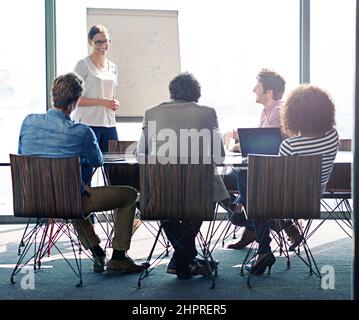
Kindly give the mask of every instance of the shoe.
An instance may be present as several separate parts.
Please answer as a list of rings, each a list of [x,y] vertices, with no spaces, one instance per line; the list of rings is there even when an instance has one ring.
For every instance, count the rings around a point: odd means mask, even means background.
[[[204,260],[205,263],[203,264],[200,263],[196,260],[195,259],[193,264],[191,264],[191,268],[193,268],[192,274],[195,276],[198,275],[207,276],[211,274],[214,269],[211,266],[210,269]]]
[[[175,258],[171,258],[171,259],[167,267],[166,273],[171,274],[177,274],[176,266],[176,262]]]
[[[227,248],[232,249],[242,249],[256,240],[256,235],[255,231],[250,230],[246,228],[245,228],[241,238],[239,241],[233,244],[228,245]]]
[[[104,271],[105,261],[106,256],[101,256],[103,257],[94,257],[94,260],[93,269],[95,273],[102,273]]]
[[[250,270],[251,274],[258,275],[258,276],[263,274],[268,266],[268,276],[270,273],[271,267],[272,267],[276,260],[273,254],[274,253],[270,253],[259,259],[260,255],[257,257],[259,258],[254,265]]]
[[[110,271],[115,272],[134,273],[138,273],[142,271],[146,266],[145,264],[136,264],[130,257],[126,256],[125,259],[121,260],[116,260],[112,259],[108,262],[107,266],[107,270]]]
[[[177,278],[182,279],[188,279],[192,278],[193,272],[192,272],[193,270],[191,266],[192,265],[185,265],[179,268],[178,266],[176,270]]]
[[[220,262],[217,260],[209,260],[210,265],[212,269],[212,270],[217,269],[218,266]],[[201,265],[207,265],[207,264],[206,260],[199,258],[194,258],[194,260],[195,260]]]
[[[203,259],[198,258],[194,258],[192,264],[191,262],[190,266],[192,270],[192,275],[201,275],[206,276],[210,274],[212,269],[212,271],[217,269],[219,263],[220,262],[215,260],[209,261],[211,267],[210,271],[205,260]],[[176,262],[175,258],[171,258],[166,270],[166,273],[171,274],[177,274],[176,263]]]
[[[244,206],[240,203],[230,203],[228,207],[227,214],[228,220],[233,224],[236,226],[244,227],[247,225],[248,221]]]
[[[289,251],[295,251],[296,248],[300,245],[303,240],[303,236],[300,233],[296,225],[294,224],[292,224],[284,228],[284,230],[288,236],[288,238],[291,243],[291,244],[289,247]]]

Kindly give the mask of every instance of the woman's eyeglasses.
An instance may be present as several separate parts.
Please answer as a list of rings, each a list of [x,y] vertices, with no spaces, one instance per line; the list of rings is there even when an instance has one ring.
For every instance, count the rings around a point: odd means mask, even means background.
[[[97,40],[93,42],[97,45],[95,46],[101,46],[103,44],[107,45],[111,43],[111,40]]]

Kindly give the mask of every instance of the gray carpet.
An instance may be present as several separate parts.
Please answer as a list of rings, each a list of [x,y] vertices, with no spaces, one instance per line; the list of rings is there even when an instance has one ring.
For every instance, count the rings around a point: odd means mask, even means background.
[[[128,300],[269,300],[350,300],[351,288],[351,264],[352,244],[350,239],[340,232],[334,222],[327,222],[310,241],[312,251],[322,275],[326,276],[328,270],[334,271],[334,288],[323,289],[319,280],[316,276],[308,274],[309,268],[295,255],[291,257],[291,268],[287,269],[286,259],[282,256],[278,256],[269,276],[252,277],[251,282],[252,288],[247,288],[247,271],[244,276],[240,275],[240,267],[247,250],[231,250],[223,248],[220,244],[213,252],[214,258],[220,261],[214,289],[210,289],[211,283],[209,278],[198,276],[188,280],[178,280],[176,276],[165,273],[166,268],[169,258],[165,258],[142,282],[141,288],[137,287],[138,275],[123,275],[106,273],[96,274],[91,270],[92,262],[86,256],[82,259],[83,279],[84,283],[81,288],[74,287],[78,282],[76,276],[57,252],[53,248],[49,258],[44,259],[41,270],[36,271],[33,278],[28,278],[32,267],[16,275],[14,284],[10,284],[10,274],[18,258],[17,254],[18,242],[23,230],[23,225],[0,226],[0,300],[30,299],[43,300],[111,300],[115,299]],[[134,236],[131,246],[130,255],[138,261],[143,261],[152,244],[153,236],[149,234],[147,229],[141,226]],[[61,239],[59,245],[65,253],[70,251],[69,241]],[[235,241],[229,239],[227,243]]]

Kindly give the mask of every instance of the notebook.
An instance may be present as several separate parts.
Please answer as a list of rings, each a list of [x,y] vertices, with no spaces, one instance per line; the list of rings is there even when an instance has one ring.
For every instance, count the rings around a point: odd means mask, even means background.
[[[280,128],[237,128],[242,157],[246,158],[249,153],[254,154],[265,154],[274,155],[278,154],[281,141],[281,135]]]

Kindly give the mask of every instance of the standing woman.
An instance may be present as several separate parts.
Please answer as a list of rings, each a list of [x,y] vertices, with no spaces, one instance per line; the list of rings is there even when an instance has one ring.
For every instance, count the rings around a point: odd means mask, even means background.
[[[102,25],[96,25],[90,28],[88,35],[88,42],[92,49],[92,53],[77,63],[74,70],[78,74],[85,80],[85,91],[79,102],[78,106],[72,114],[73,120],[90,126],[96,135],[100,148],[102,152],[108,152],[108,140],[118,140],[116,125],[115,113],[121,103],[115,98],[118,84],[117,68],[115,64],[106,58],[107,51],[111,42],[108,30]],[[90,184],[93,168],[83,163],[82,170],[84,181]]]

